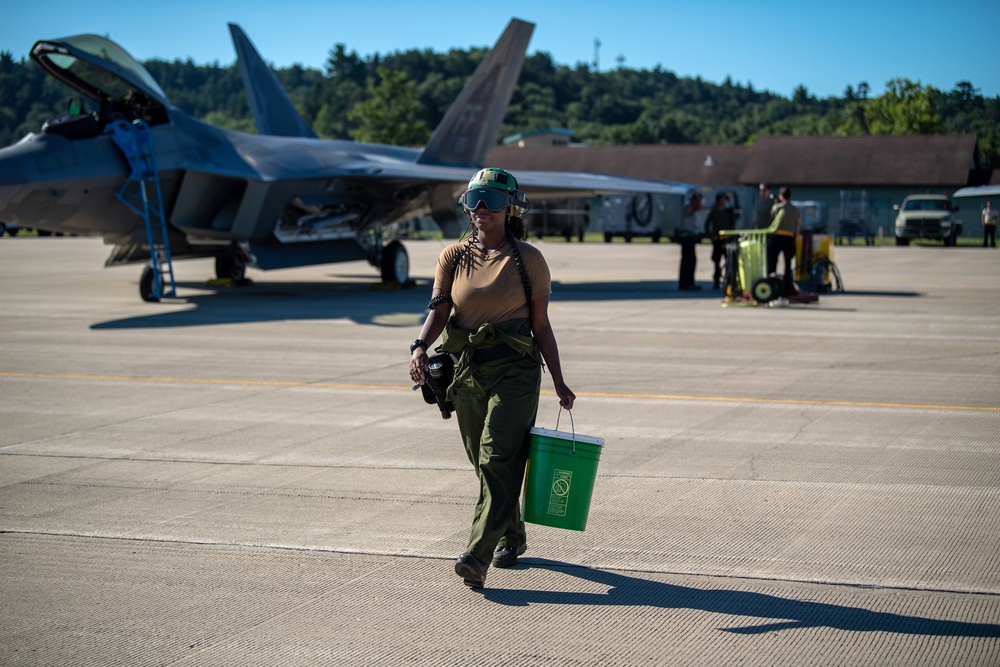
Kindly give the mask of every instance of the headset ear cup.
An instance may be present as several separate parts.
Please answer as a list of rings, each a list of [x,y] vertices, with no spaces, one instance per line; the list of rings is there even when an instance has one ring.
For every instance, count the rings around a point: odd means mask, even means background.
[[[530,210],[530,203],[524,193],[518,189],[513,192],[513,204],[515,215],[520,218]]]

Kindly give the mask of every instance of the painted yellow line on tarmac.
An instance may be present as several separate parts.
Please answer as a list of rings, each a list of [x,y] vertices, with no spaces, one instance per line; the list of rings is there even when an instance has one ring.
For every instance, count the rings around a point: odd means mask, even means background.
[[[973,406],[929,404],[810,399],[738,397],[637,393],[589,392],[576,392],[577,397],[613,398],[655,400],[693,401],[820,406],[838,406],[849,407],[968,411],[977,412],[1000,412],[1000,406]],[[410,390],[410,386],[333,382],[316,382],[207,378],[185,378],[90,374],[13,372],[0,371],[0,377],[48,379],[70,379],[127,382],[147,382],[193,384],[209,384],[278,387],[308,387],[383,390]],[[556,395],[551,391],[542,391],[547,395]]]
[[[605,397],[639,399],[674,400],[776,404],[839,406],[877,408],[929,409],[946,410],[987,411],[1000,412],[1000,407],[986,406],[971,406],[928,404],[916,404],[881,402],[846,401],[842,400],[764,398],[742,397],[700,396],[683,395],[616,393],[598,392],[591,393],[585,392],[575,392],[577,396]]]

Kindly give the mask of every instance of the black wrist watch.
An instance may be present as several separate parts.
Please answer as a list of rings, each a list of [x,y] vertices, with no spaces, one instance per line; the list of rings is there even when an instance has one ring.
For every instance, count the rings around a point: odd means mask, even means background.
[[[409,349],[411,354],[418,348],[422,348],[425,352],[429,346],[427,342],[421,339],[417,339],[410,345]]]

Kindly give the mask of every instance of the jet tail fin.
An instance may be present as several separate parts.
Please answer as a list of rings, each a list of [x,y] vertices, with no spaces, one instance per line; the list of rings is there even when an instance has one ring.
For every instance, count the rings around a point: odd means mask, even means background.
[[[422,164],[481,167],[488,153],[496,143],[499,131],[525,58],[525,54],[535,25],[513,18],[494,46],[479,65],[433,134],[416,162]]]
[[[238,25],[230,23],[229,27],[237,56],[238,65],[258,133],[264,135],[316,138],[315,134],[299,113],[271,70],[264,61],[247,36]]]

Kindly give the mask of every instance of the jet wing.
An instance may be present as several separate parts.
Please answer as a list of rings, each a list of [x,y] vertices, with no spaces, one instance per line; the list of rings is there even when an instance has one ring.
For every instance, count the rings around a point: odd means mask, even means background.
[[[522,190],[531,198],[563,198],[586,197],[620,193],[642,193],[676,195],[685,195],[694,190],[694,186],[682,183],[668,182],[597,174],[565,172],[521,171],[514,174]]]
[[[529,198],[578,198],[620,193],[642,193],[676,195],[686,195],[696,188],[692,185],[681,183],[650,180],[608,175],[572,172],[554,172],[521,170],[514,173],[520,187]],[[341,180],[356,178],[362,180],[372,179],[410,182],[414,184],[453,184],[456,199],[476,171],[465,167],[447,167],[417,164],[396,164],[359,161],[340,165],[340,174],[336,177]]]
[[[969,197],[995,197],[1000,196],[1000,185],[988,185],[984,186],[967,187],[957,190],[952,196],[956,198]]]

